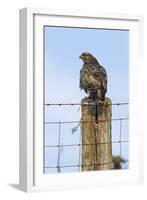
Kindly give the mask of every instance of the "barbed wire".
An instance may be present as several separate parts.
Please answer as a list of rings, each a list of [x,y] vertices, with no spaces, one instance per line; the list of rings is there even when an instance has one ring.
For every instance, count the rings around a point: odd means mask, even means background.
[[[78,105],[85,106],[89,106],[99,104],[99,102],[89,102],[85,103],[47,103],[43,105],[48,106],[80,106]],[[107,105],[118,106],[123,105],[127,105],[130,103],[125,103],[121,102],[123,103],[115,103],[109,104],[111,103],[107,104],[103,104],[103,106],[109,106]]]

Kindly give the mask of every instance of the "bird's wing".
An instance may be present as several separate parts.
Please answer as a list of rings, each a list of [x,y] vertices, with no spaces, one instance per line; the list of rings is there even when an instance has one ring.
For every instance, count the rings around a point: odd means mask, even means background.
[[[103,87],[106,92],[107,90],[107,73],[105,69],[101,66],[100,67],[93,71],[93,73],[96,79],[100,82],[101,82],[101,86]]]

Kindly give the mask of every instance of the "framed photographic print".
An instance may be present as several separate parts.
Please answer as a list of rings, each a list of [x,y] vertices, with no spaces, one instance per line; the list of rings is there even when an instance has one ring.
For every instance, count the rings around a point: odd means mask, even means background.
[[[143,132],[138,123],[141,112],[138,105],[141,103],[140,90],[142,67],[142,51],[143,23],[142,16],[104,13],[95,13],[75,11],[49,11],[45,9],[39,9],[25,8],[20,10],[20,188],[26,192],[51,190],[58,189],[65,189],[84,188],[115,185],[137,184],[142,182],[143,178]]]

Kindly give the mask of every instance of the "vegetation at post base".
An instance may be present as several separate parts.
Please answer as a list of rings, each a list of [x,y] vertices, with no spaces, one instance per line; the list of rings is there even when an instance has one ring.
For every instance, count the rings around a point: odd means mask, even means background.
[[[120,156],[112,156],[112,163],[113,165],[112,169],[122,169],[122,164],[127,162],[126,161],[126,160]]]

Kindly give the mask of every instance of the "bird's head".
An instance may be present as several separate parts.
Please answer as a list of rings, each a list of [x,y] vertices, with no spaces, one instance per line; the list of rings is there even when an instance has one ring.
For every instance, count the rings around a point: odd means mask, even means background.
[[[80,56],[79,58],[82,59],[85,64],[93,64],[97,63],[98,65],[98,62],[96,58],[91,54],[88,52],[83,52]]]

